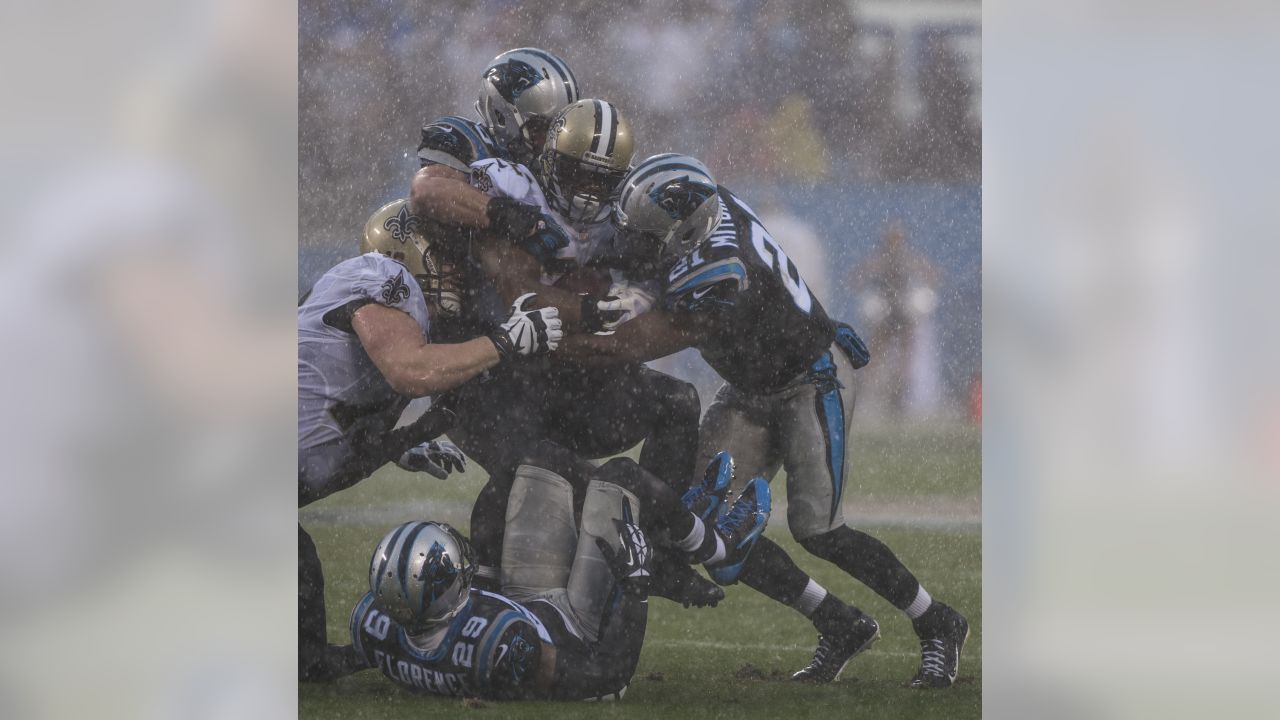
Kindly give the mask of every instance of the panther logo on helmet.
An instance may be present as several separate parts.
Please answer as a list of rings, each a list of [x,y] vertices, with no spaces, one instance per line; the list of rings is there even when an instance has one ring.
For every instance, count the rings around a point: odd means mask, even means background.
[[[389,217],[385,220],[383,227],[390,232],[393,239],[403,244],[409,241],[410,236],[421,231],[421,219],[410,213],[406,202],[401,208],[397,214]]]
[[[427,554],[427,558],[423,568],[423,579],[429,579],[427,587],[430,595],[424,601],[428,605],[447,590],[457,576],[458,570],[454,563],[450,562],[443,545],[435,541]]]
[[[649,193],[649,198],[674,220],[685,220],[716,192],[715,188],[704,183],[691,180],[689,176],[685,175],[653,188]]]
[[[486,75],[487,79],[507,102],[514,102],[522,93],[542,81],[544,77],[537,69],[527,63],[513,59],[490,68]]]

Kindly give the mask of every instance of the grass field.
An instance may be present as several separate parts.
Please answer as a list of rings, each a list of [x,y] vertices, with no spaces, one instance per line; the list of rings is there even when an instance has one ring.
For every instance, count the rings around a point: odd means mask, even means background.
[[[802,616],[742,586],[728,587],[726,601],[714,609],[683,609],[663,599],[653,599],[646,642],[637,673],[623,702],[608,705],[575,703],[466,703],[456,700],[418,696],[399,690],[375,671],[367,671],[327,686],[300,685],[299,713],[302,718],[420,718],[426,715],[550,718],[602,717],[663,719],[856,717],[861,718],[978,718],[981,713],[981,661],[980,432],[967,427],[909,431],[855,431],[844,508],[851,525],[868,530],[888,544],[923,581],[932,594],[965,612],[972,628],[957,685],[948,691],[922,692],[903,687],[918,666],[919,649],[907,618],[834,567],[807,554],[792,541],[785,525],[785,512],[777,507],[768,533],[827,588],[878,618],[883,638],[848,667],[838,682],[825,686],[797,685],[786,678],[809,661],[817,634]],[[372,549],[384,532],[403,520],[440,519],[465,529],[470,503],[484,479],[476,470],[445,482],[387,467],[362,484],[307,508],[299,517],[317,543],[326,574],[330,640],[349,642],[346,625],[352,604],[367,590],[367,564]],[[773,482],[775,497],[785,502],[785,482]]]

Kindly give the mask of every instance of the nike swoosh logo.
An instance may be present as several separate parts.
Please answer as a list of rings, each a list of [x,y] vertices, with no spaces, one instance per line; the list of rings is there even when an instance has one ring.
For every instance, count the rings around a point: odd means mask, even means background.
[[[695,291],[691,294],[693,299],[699,299],[709,293],[713,286],[708,286]]]
[[[494,662],[495,667],[500,663],[502,659],[508,651],[508,644],[499,644],[499,652],[497,657]]]
[[[524,342],[524,338],[527,328],[522,324],[519,328],[518,333],[515,338],[514,343],[518,349],[523,347]]]

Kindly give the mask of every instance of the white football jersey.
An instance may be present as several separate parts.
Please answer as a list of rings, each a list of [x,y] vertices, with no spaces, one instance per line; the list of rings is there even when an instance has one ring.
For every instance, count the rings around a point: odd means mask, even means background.
[[[615,232],[607,211],[603,211],[596,221],[574,226],[551,208],[542,189],[529,169],[524,166],[496,158],[490,158],[471,163],[471,185],[492,197],[508,197],[523,203],[536,205],[563,229],[570,239],[570,243],[557,251],[555,256],[557,260],[572,261],[580,266],[588,263],[609,243]],[[561,274],[549,275],[544,270],[543,283],[550,285],[560,278]]]
[[[425,336],[429,336],[429,318],[426,300],[417,282],[405,266],[379,253],[371,252],[335,265],[319,279],[298,309],[298,438],[300,451],[347,436],[355,427],[368,428],[373,424],[384,430],[392,429],[410,399],[395,392],[368,356],[351,327],[351,315],[364,304],[377,303],[403,311],[415,320]]]

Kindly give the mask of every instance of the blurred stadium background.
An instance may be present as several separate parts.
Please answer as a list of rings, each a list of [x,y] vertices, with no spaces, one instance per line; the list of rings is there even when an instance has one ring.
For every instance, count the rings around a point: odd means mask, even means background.
[[[640,3],[466,1],[435,5],[364,0],[303,0],[300,6],[299,131],[300,293],[333,263],[351,254],[363,221],[378,205],[407,193],[421,124],[446,113],[471,116],[481,70],[495,54],[530,44],[556,51],[572,65],[587,95],[610,99],[628,115],[638,138],[636,158],[675,150],[705,159],[720,181],[740,192],[762,214],[828,310],[863,331],[877,354],[858,414],[865,419],[950,420],[975,417],[979,411],[981,214],[980,3],[975,0],[888,1],[668,0]],[[900,224],[914,259],[896,288],[892,263],[872,263],[889,228]],[[690,352],[663,367],[695,380],[708,400],[717,381]]]

